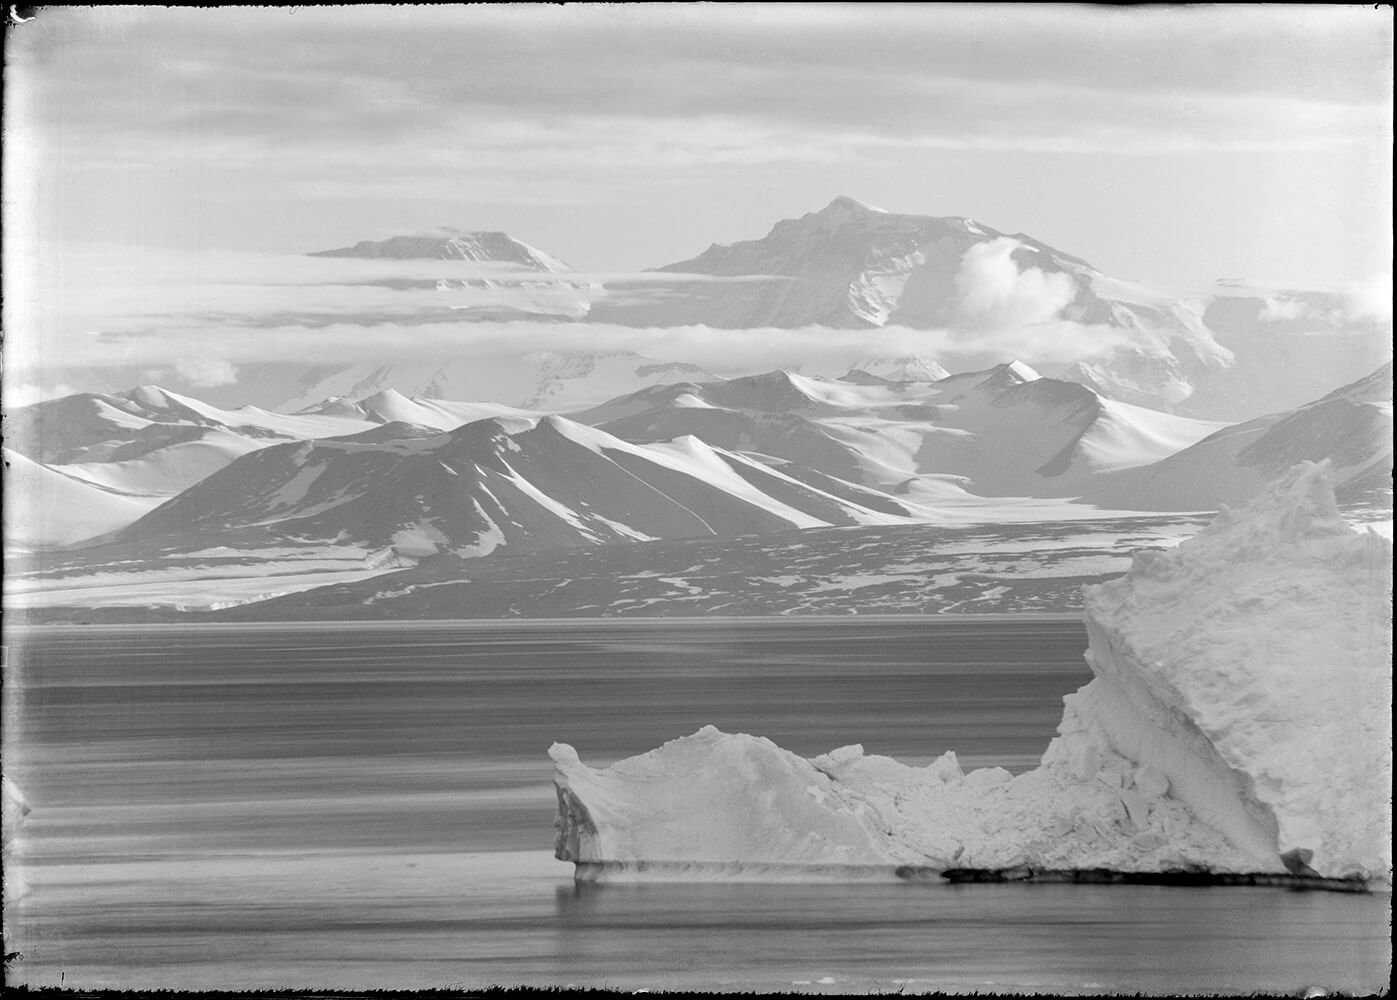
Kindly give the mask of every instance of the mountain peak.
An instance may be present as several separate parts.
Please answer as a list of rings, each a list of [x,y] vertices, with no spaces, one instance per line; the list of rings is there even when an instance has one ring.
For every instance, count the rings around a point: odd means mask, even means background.
[[[166,409],[170,407],[173,401],[171,393],[160,386],[153,384],[141,384],[130,390],[119,394],[137,405],[152,409]]]
[[[976,388],[985,390],[998,391],[1042,379],[1042,375],[1022,361],[1014,360],[1009,362],[1000,364],[988,370],[988,377],[977,383]]]
[[[887,211],[850,197],[841,195],[836,197],[826,206],[818,212],[808,214],[800,222],[813,222],[824,231],[836,231],[849,224],[864,222],[872,216],[888,215]]]
[[[367,396],[358,401],[361,406],[371,408],[411,402],[409,398],[391,386]]]
[[[885,210],[846,195],[839,195],[834,198],[818,215],[858,213],[862,214],[868,213],[887,214]]]
[[[850,372],[859,371],[892,382],[919,381],[932,382],[948,377],[951,373],[932,357],[923,355],[909,356],[869,356],[855,362]]]
[[[1023,362],[1016,359],[997,367],[1011,374],[1016,378],[1022,381],[1034,381],[1042,377],[1035,369]]]
[[[559,273],[573,270],[564,261],[514,238],[505,232],[488,230],[469,230],[441,227],[435,231],[413,235],[400,235],[377,241],[361,241],[353,246],[313,252],[307,256],[326,258],[393,259],[403,260],[424,259],[460,260],[470,263],[498,262],[523,266],[530,270]]]

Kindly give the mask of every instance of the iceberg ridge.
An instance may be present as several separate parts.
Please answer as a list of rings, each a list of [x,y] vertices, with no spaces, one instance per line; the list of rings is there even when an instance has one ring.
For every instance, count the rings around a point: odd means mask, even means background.
[[[552,746],[558,802],[555,856],[578,863],[578,879],[725,877],[798,868],[862,877],[879,868],[925,871],[998,870],[1255,873],[1388,883],[1391,879],[1391,542],[1373,532],[1354,530],[1338,515],[1325,466],[1304,463],[1239,513],[1224,510],[1210,527],[1172,551],[1138,553],[1125,577],[1086,588],[1087,660],[1095,678],[1064,701],[1064,716],[1038,767],[1015,777],[1000,767],[963,772],[952,751],[926,767],[911,767],[851,745],[807,760],[751,735],[722,733],[712,726],[605,769],[590,769],[566,743]]]

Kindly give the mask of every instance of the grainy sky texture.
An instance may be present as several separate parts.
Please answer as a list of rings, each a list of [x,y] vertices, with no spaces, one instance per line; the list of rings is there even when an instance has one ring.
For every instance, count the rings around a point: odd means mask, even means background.
[[[815,210],[844,193],[894,211],[974,216],[1006,232],[1025,231],[1119,276],[1182,285],[1236,275],[1302,284],[1361,281],[1391,269],[1392,10],[1357,6],[1144,8],[996,6],[480,6],[444,7],[48,8],[9,34],[6,111],[6,247],[43,245],[52,254],[83,245],[297,253],[444,225],[505,230],[586,270],[632,270],[690,257],[710,244],[762,236],[775,220]]]

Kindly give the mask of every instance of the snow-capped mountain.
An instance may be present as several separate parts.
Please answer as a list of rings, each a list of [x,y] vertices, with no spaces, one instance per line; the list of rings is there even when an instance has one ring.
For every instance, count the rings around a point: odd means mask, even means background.
[[[725,328],[830,326],[844,328],[900,327],[958,329],[973,353],[974,338],[992,329],[1062,321],[1100,329],[1101,350],[1093,352],[1096,379],[1115,399],[1188,411],[1186,400],[1214,373],[1228,368],[1232,355],[1214,341],[1197,308],[1140,286],[1108,278],[1087,262],[1022,233],[1006,234],[973,219],[891,213],[847,197],[838,197],[819,212],[781,221],[762,239],[713,246],[695,258],[663,266],[657,271],[742,280],[681,281],[651,288],[663,294],[647,304],[643,295],[623,304],[596,303],[589,318],[641,326],[707,325]],[[1036,272],[1020,302],[1005,298],[1003,284]]]
[[[404,260],[423,259],[459,260],[466,264],[489,263],[511,264],[527,271],[561,274],[572,272],[573,268],[561,259],[513,238],[501,231],[465,231],[444,227],[432,234],[397,236],[378,241],[362,241],[351,247],[313,252],[312,257]],[[498,274],[483,273],[460,279],[482,283],[498,280]]]
[[[870,357],[857,360],[844,377],[861,373],[872,375],[889,382],[912,381],[935,381],[949,376],[951,372],[932,357],[924,356],[905,356],[903,357]]]
[[[696,365],[656,361],[631,352],[578,353],[534,352],[518,355],[480,356],[466,359],[424,364],[354,365],[304,383],[302,390],[277,408],[290,414],[313,408],[334,397],[356,399],[391,390],[406,396],[432,399],[486,401],[527,409],[561,412],[593,405],[645,386],[686,379],[712,380],[717,377]]]
[[[393,287],[434,287],[443,293],[443,305],[453,310],[452,317],[464,321],[508,321],[522,318],[572,320],[586,316],[591,299],[587,282],[567,279],[574,270],[563,260],[498,231],[465,231],[445,227],[431,234],[392,237],[379,241],[361,241],[356,246],[310,253],[311,257],[404,261],[423,260],[453,262],[449,277],[391,278]]]
[[[53,467],[66,476],[118,494],[141,497],[168,497],[183,490],[242,455],[278,442],[352,433],[373,427],[375,419],[362,412],[285,415],[247,406],[231,410],[214,407],[195,398],[150,385],[115,394],[78,394],[19,408],[7,413],[7,447],[39,463]]]
[[[1202,509],[1218,501],[1187,490],[1196,482],[1242,483],[1242,493],[1297,455],[1330,459],[1350,490],[1389,480],[1391,463],[1391,373],[1388,367],[1294,412],[1230,429],[1132,407],[1015,362],[930,382],[823,380],[780,371],[744,378],[648,387],[576,415],[587,423],[488,404],[409,398],[388,390],[359,400],[336,399],[298,415],[218,408],[156,387],[50,403],[56,434],[29,431],[35,455],[82,461],[48,466],[8,455],[7,536],[27,547],[75,546],[33,558],[12,576],[16,599],[28,604],[226,606],[332,583],[364,581],[436,554],[467,558],[497,551],[542,561],[509,576],[509,602],[537,589],[551,571],[582,580],[635,614],[679,588],[702,608],[725,609],[739,592],[771,610],[831,610],[840,579],[899,552],[925,552],[951,526],[1001,521],[990,551],[1022,554],[1042,542],[1033,565],[1061,561],[1051,578],[1017,580],[1010,556],[963,556],[955,543],[928,563],[904,566],[896,586],[877,592],[902,609],[916,606],[916,580],[929,564],[947,568],[934,589],[947,605],[979,601],[992,564],[996,607],[1030,609],[1075,592],[1069,581],[1114,571],[1104,553],[1058,542],[1103,530],[1087,524],[1107,509]],[[545,561],[563,552],[626,549],[646,540],[673,546],[707,538],[699,563],[675,548],[675,575],[646,569],[645,555],[604,557],[638,580],[609,592],[602,568]],[[151,492],[152,477],[194,468],[189,449],[231,438],[253,451],[221,454],[213,470],[175,497]],[[844,529],[784,548],[738,537],[831,525]],[[758,561],[769,582],[737,585],[744,572],[723,559],[728,545]],[[583,614],[587,587],[578,584],[539,606]],[[1143,527],[1130,519],[1105,523],[1111,546],[1137,542]],[[420,578],[423,586],[464,583],[454,571]],[[354,591],[388,601],[398,582]],[[793,560],[810,570],[798,579],[782,568]]]
[[[462,278],[437,282],[461,322],[541,318],[657,329],[704,325],[728,329],[827,327],[864,330],[891,327],[941,331],[938,352],[951,344],[958,367],[985,367],[1003,356],[1006,335],[1031,355],[1036,342],[1059,344],[1068,329],[1075,356],[1056,346],[1044,373],[1081,384],[1113,400],[1205,419],[1238,420],[1312,400],[1330,386],[1352,380],[1390,357],[1390,322],[1354,309],[1337,293],[1277,291],[1229,281],[1188,296],[1109,276],[1086,261],[1026,234],[1004,232],[971,218],[889,212],[841,195],[820,211],[778,221],[763,238],[713,246],[696,257],[656,268],[642,280],[612,279],[593,286],[555,257],[501,233],[453,231],[369,241],[316,256],[460,262]],[[367,365],[311,374],[280,408],[294,411],[335,395],[360,397],[390,386],[410,396],[490,400],[516,406],[562,409],[599,402],[607,393],[569,386],[552,407],[550,387],[579,376],[547,372],[550,361],[474,357],[400,366]],[[864,359],[853,368],[894,382],[944,377],[949,354],[935,359],[920,355]],[[575,355],[564,367],[599,365],[598,355]],[[783,366],[798,371],[804,359],[792,356]],[[471,288],[485,296],[472,306]]]
[[[274,446],[240,458],[118,533],[116,544],[158,541],[160,545],[237,545],[245,547],[330,542],[390,550],[394,556],[409,560],[435,554],[486,555],[503,546],[514,552],[619,541],[745,534],[820,526],[902,523],[911,515],[886,513],[811,486],[749,458],[712,448],[690,437],[660,445],[638,446],[560,417],[494,417],[441,433],[397,422],[350,436]]]
[[[648,389],[578,414],[578,418],[634,442],[653,442],[690,434],[718,447],[763,454],[839,478],[929,502],[948,501],[965,491],[981,496],[1072,497],[1105,471],[1148,464],[1204,438],[1222,425],[1149,410],[1104,398],[1079,384],[1043,377],[1020,361],[929,382],[814,379],[783,371],[709,384],[685,383]]]
[[[838,328],[867,328],[887,325],[940,326],[950,319],[955,302],[954,278],[965,252],[974,245],[1005,235],[964,218],[896,215],[841,195],[820,211],[777,222],[765,238],[729,244],[715,244],[697,257],[656,268],[659,273],[693,274],[736,279],[772,279],[673,283],[658,302],[597,303],[592,318],[653,327],[698,324],[727,328],[828,326]],[[1036,264],[1047,247],[1027,242],[1018,254]],[[1044,266],[1061,269],[1048,254]]]
[[[393,389],[386,389],[357,401],[345,398],[334,397],[317,406],[303,411],[296,416],[339,415],[352,418],[357,416],[378,424],[403,424],[442,431],[451,430],[467,423],[496,416],[529,417],[538,415],[526,410],[488,402],[465,402],[406,396]]]
[[[7,414],[7,458],[13,464],[13,501],[31,511],[6,534],[9,541],[29,547],[71,544],[124,527],[163,501],[196,484],[242,456],[279,443],[368,432],[395,421],[441,432],[487,416],[528,414],[496,404],[413,400],[389,391],[359,401],[332,400],[313,411],[289,416],[248,406],[228,411],[157,386],[145,386],[112,394],[78,394],[18,408]]]
[[[1298,462],[1329,460],[1331,480],[1341,495],[1371,489],[1390,489],[1393,460],[1393,370],[1391,361],[1374,372],[1303,406],[1225,428],[1187,448],[1147,466],[1108,474],[1084,499],[1107,507],[1148,510],[1212,510],[1223,504],[1235,505],[1253,498]]]
[[[1353,379],[1390,357],[1390,321],[1354,311],[1339,294],[1252,289],[1233,281],[1188,296],[1112,277],[1082,259],[1023,233],[1005,233],[973,219],[888,212],[844,196],[817,212],[778,222],[763,238],[713,246],[699,256],[658,268],[656,272],[706,276],[704,280],[653,281],[627,289],[630,294],[596,302],[588,319],[651,327],[703,324],[723,328],[805,327],[938,329],[952,332],[962,365],[993,361],[987,340],[997,332],[1042,329],[1048,338],[1055,324],[1069,323],[1080,333],[1080,356],[1045,367],[1047,373],[1083,384],[1112,399],[1203,418],[1235,420],[1312,399],[1328,386]],[[899,381],[866,364],[854,367]]]

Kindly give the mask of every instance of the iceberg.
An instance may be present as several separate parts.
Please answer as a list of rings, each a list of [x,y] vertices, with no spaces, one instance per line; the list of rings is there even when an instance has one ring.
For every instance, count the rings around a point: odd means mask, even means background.
[[[1211,525],[1173,550],[1138,552],[1124,577],[1084,589],[1091,682],[1065,698],[1063,718],[1038,767],[1016,777],[1000,767],[963,771],[953,751],[919,768],[850,745],[807,760],[757,736],[722,733],[712,726],[606,768],[589,768],[566,743],[550,748],[558,800],[555,855],[575,863],[578,880],[755,875],[804,871],[853,875],[985,872],[1209,873],[1391,884],[1391,541],[1374,531],[1353,529],[1338,513],[1325,464],[1302,463],[1242,511],[1223,509]]]

